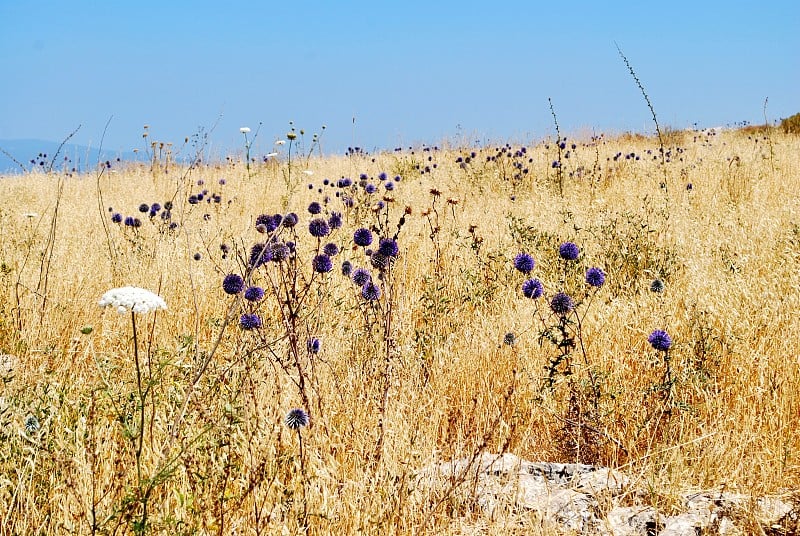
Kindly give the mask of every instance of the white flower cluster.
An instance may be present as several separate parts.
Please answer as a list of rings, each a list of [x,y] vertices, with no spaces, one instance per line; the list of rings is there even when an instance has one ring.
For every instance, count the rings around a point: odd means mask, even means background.
[[[99,302],[100,307],[113,306],[120,314],[124,314],[130,311],[137,313],[146,313],[160,309],[167,309],[166,302],[158,295],[148,290],[136,287],[127,286],[108,290],[102,297]]]

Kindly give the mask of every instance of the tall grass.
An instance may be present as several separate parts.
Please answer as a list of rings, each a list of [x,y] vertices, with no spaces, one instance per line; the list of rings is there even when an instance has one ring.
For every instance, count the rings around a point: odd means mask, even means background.
[[[492,520],[453,492],[468,476],[434,491],[416,477],[428,464],[506,451],[531,460],[576,461],[622,467],[668,503],[681,488],[723,486],[761,494],[800,487],[800,360],[800,286],[800,199],[797,186],[800,139],[775,131],[767,143],[757,136],[730,131],[684,133],[682,143],[662,152],[659,139],[629,136],[543,142],[522,148],[450,149],[300,158],[310,175],[279,162],[240,162],[185,170],[166,162],[163,174],[138,166],[113,168],[102,175],[103,212],[98,212],[98,176],[21,175],[0,178],[0,382],[0,533],[345,534],[457,533],[483,526],[491,533],[512,532],[508,520]],[[602,267],[607,279],[580,311],[580,358],[555,360],[565,351],[543,325],[575,331],[542,300],[525,299],[513,258],[522,251],[533,256],[546,297],[563,290],[579,300],[586,268]],[[102,293],[120,284],[144,287],[163,296],[169,307],[154,321],[141,321],[136,349],[125,317],[96,306]],[[253,245],[271,238],[296,247],[292,263],[255,267],[248,259]],[[396,239],[400,253],[382,269],[352,237],[363,226],[379,238]],[[321,218],[341,211],[344,225],[319,240],[308,234],[310,202],[321,202]],[[382,296],[371,302],[341,269],[343,261],[370,269]],[[222,292],[223,277],[235,273],[267,292],[260,303]],[[257,215],[298,213],[297,227],[259,233]],[[666,361],[646,340],[653,329],[666,329],[674,341]],[[312,260],[328,241],[338,246],[331,271],[315,270]],[[169,219],[137,212],[140,204],[173,201]],[[309,427],[288,429],[284,419],[293,408],[309,413]],[[568,266],[559,258],[559,244],[577,243],[582,255]],[[258,314],[263,327],[249,330],[239,326],[241,314]],[[113,213],[140,218],[139,228],[111,222]],[[560,165],[557,182],[550,179],[556,151]],[[652,292],[654,279],[664,283],[662,292]],[[666,172],[670,190],[657,187]],[[359,182],[379,187],[371,195]],[[354,186],[336,185],[345,176]],[[47,285],[39,283],[46,264]]]

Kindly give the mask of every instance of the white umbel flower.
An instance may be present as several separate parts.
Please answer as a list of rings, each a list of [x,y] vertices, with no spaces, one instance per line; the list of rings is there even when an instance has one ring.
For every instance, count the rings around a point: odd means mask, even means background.
[[[246,134],[247,133],[251,132],[251,129],[248,127],[240,127],[240,133]]]
[[[282,140],[277,140],[275,143],[275,145],[285,145],[286,141],[281,139]]]
[[[163,298],[148,290],[136,287],[128,286],[109,290],[101,298],[99,302],[99,306],[104,308],[110,306],[115,308],[121,315],[131,311],[135,313],[146,313],[160,309],[166,309],[167,305]]]

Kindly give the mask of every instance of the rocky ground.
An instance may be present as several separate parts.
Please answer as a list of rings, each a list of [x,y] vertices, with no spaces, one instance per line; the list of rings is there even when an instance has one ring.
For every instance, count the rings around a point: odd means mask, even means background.
[[[622,472],[598,466],[527,461],[510,454],[498,455],[486,453],[472,460],[464,459],[427,468],[421,472],[421,485],[434,487],[437,493],[464,497],[465,492],[484,514],[493,520],[525,514],[526,519],[545,529],[565,534],[590,534],[622,536],[676,536],[706,534],[746,535],[753,534],[779,535],[800,534],[800,503],[796,494],[757,497],[723,490],[687,490],[678,494],[678,501],[654,501],[655,495],[634,478]],[[656,502],[670,505],[658,507]]]

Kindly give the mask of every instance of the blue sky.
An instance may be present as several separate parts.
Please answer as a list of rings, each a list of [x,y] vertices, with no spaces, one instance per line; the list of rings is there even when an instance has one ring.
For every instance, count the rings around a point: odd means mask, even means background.
[[[797,1],[757,2],[473,2],[469,1],[339,2],[148,1],[116,2],[0,0],[0,139],[34,138],[59,141],[80,124],[74,142],[96,146],[110,117],[105,146],[120,151],[142,146],[142,125],[149,124],[152,138],[179,143],[202,127],[209,133],[211,153],[225,154],[241,147],[240,126],[262,127],[257,149],[263,152],[293,124],[311,134],[324,125],[323,150],[339,153],[352,144],[372,149],[456,139],[520,142],[545,137],[554,133],[547,98],[552,98],[562,130],[570,133],[652,131],[650,113],[615,48],[615,41],[627,55],[650,96],[662,125],[678,127],[723,125],[741,121],[762,122],[764,101],[768,98],[767,115],[773,120],[800,112],[800,12]]]

